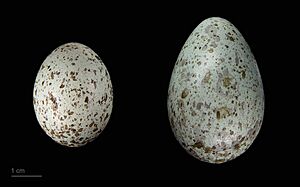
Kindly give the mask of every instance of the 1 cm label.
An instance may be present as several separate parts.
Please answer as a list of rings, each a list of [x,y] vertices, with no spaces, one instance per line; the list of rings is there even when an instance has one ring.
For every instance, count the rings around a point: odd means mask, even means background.
[[[26,172],[27,171],[23,168],[12,168],[11,171],[12,174],[25,174]]]

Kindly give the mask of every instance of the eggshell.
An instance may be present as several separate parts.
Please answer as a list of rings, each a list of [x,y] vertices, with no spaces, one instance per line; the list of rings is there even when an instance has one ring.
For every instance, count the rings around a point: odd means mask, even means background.
[[[262,125],[264,109],[264,94],[262,81],[256,61],[247,43],[239,31],[228,21],[221,18],[214,17],[205,20],[199,24],[186,41],[179,55],[173,70],[168,91],[168,100],[167,104],[170,123],[176,138],[184,149],[196,158],[203,161],[211,163],[222,163],[234,159],[246,151],[255,139]]]
[[[111,80],[108,72],[100,57],[91,49],[83,44],[75,43],[67,43],[54,50],[45,60],[41,66],[37,75],[34,86],[33,101],[35,113],[38,121],[43,130],[56,142],[62,145],[73,147],[77,147],[82,146],[93,140],[102,132],[109,120],[111,114],[113,101],[113,92]]]

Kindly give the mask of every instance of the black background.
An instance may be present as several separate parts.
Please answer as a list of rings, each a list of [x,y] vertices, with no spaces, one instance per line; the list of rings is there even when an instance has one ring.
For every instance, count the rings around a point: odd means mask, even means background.
[[[220,182],[224,184],[240,181],[244,184],[264,180],[270,181],[283,180],[289,181],[286,176],[293,177],[293,172],[288,168],[296,163],[297,157],[291,145],[297,138],[287,133],[292,133],[291,127],[300,125],[293,122],[294,111],[289,106],[294,95],[290,85],[298,76],[292,73],[295,61],[291,55],[295,49],[289,42],[295,41],[297,31],[294,12],[289,8],[280,4],[263,6],[259,4],[247,3],[240,4],[227,2],[223,5],[199,2],[195,4],[175,3],[166,6],[143,3],[133,4],[91,4],[85,3],[66,5],[45,3],[39,6],[18,10],[12,9],[2,17],[4,25],[4,53],[5,65],[3,69],[5,111],[4,115],[8,132],[3,132],[7,158],[4,162],[6,166],[5,175],[12,183],[33,181],[38,182],[65,182],[69,183],[84,182],[102,184],[106,183],[139,184],[143,185],[151,183],[159,185],[163,181],[170,183],[189,182],[197,184]],[[184,151],[180,146],[173,135],[169,124],[166,104],[168,87],[173,67],[183,44],[194,29],[202,20],[214,16],[222,17],[233,23],[244,36],[257,60],[264,85],[265,97],[265,116],[261,130],[256,140],[246,153],[232,161],[219,165],[210,164],[198,161]],[[48,54],[57,47],[68,42],[78,42],[87,45],[99,55],[105,64],[110,74],[114,90],[114,99],[112,115],[106,128],[96,140],[81,148],[67,148],[52,141],[41,129],[35,117],[32,101],[34,80],[41,64]],[[27,174],[43,174],[43,179],[10,179],[11,168],[24,168]]]

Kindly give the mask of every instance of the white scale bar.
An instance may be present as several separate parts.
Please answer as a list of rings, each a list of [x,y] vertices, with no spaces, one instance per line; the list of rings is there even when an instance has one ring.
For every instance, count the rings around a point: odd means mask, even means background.
[[[42,177],[42,175],[11,175],[12,178],[38,178]]]

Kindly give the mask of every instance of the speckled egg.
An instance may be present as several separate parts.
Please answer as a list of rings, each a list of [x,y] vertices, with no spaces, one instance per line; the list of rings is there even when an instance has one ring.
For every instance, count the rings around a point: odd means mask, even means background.
[[[55,49],[45,60],[41,66],[37,75],[34,86],[33,101],[35,113],[38,121],[43,130],[56,142],[62,145],[70,147],[77,147],[82,146],[92,141],[103,131],[109,120],[111,114],[113,101],[113,90],[111,80],[108,71],[100,58],[93,50],[86,46],[78,43],[67,43]]]
[[[237,157],[246,151],[255,139],[261,127],[264,111],[264,94],[262,81],[256,61],[247,43],[239,31],[228,21],[221,18],[214,17],[205,20],[198,25],[188,38],[181,51],[174,67],[170,82],[168,93],[168,113],[171,126],[176,138],[184,149],[193,156],[199,160],[211,163],[224,163]]]

